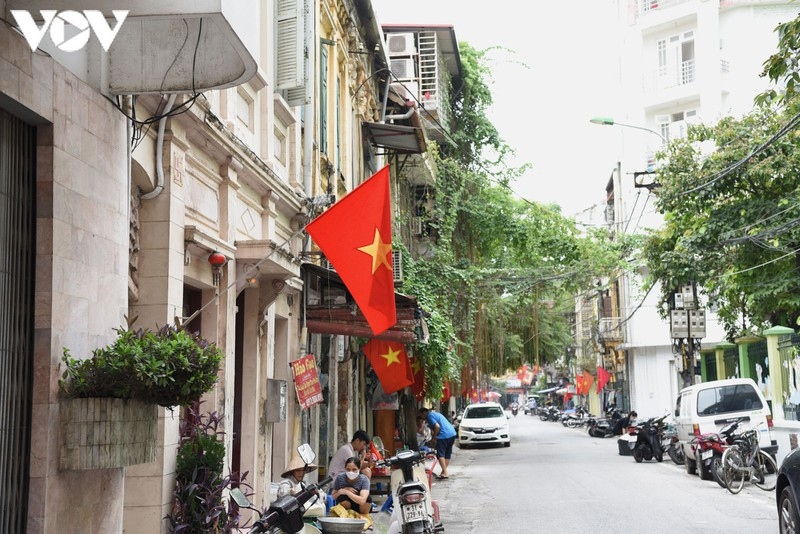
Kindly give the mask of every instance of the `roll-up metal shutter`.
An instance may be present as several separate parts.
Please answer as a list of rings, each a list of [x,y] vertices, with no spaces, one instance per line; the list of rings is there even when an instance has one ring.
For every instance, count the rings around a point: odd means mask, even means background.
[[[35,229],[34,193],[35,189],[35,128],[0,109],[0,532],[21,533],[26,531],[26,524],[29,482],[33,353],[33,318]]]

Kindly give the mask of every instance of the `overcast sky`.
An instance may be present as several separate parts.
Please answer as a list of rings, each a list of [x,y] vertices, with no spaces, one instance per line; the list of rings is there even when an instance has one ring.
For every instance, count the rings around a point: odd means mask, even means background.
[[[561,204],[564,215],[570,216],[603,201],[605,187],[618,156],[619,140],[613,128],[589,124],[592,116],[613,116],[616,105],[613,89],[617,59],[611,52],[614,14],[610,0],[493,0],[489,2],[473,0],[371,0],[381,24],[452,24],[459,42],[465,41],[477,49],[500,48],[489,53],[494,103],[488,115],[507,143],[517,151],[519,164],[525,162],[533,164],[533,170],[512,187],[519,196],[540,202]]]

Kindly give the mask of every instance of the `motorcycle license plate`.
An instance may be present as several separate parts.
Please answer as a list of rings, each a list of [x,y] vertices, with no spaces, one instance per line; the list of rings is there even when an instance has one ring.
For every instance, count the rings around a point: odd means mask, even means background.
[[[406,522],[412,522],[417,521],[424,520],[426,514],[425,507],[423,503],[416,503],[414,504],[403,505],[402,509],[404,517]]]
[[[706,450],[701,453],[701,460],[705,460],[711,458],[713,455],[713,450]]]

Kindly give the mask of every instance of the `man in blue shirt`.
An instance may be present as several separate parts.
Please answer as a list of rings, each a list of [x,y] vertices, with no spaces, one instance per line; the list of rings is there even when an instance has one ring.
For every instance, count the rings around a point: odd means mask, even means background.
[[[455,429],[445,416],[438,412],[427,408],[421,408],[420,413],[425,418],[434,438],[436,438],[436,452],[441,468],[441,473],[436,478],[440,480],[445,480],[449,478],[447,470],[448,464],[451,457],[456,435]]]

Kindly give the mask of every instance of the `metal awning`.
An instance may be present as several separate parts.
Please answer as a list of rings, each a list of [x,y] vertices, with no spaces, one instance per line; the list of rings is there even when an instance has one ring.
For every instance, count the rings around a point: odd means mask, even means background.
[[[374,146],[392,150],[400,153],[417,154],[426,152],[425,137],[421,127],[408,126],[396,124],[392,124],[369,122],[364,122],[363,125],[365,131],[365,135]]]

